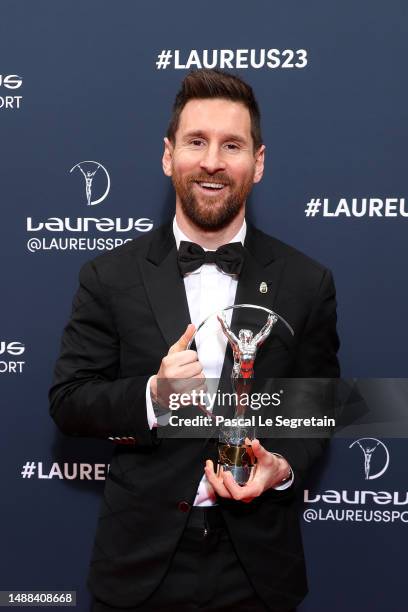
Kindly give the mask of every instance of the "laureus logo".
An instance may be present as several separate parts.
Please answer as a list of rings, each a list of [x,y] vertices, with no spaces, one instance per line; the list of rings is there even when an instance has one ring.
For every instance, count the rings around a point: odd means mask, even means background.
[[[374,438],[362,438],[354,441],[349,447],[350,448],[357,446],[361,449],[364,459],[364,468],[365,480],[372,480],[381,477],[387,469],[389,465],[389,451],[383,442]]]
[[[75,170],[83,174],[84,181],[85,195],[88,207],[100,204],[108,195],[110,188],[110,177],[105,167],[101,164],[99,162],[87,160],[88,161],[82,161],[76,164],[70,171],[71,174]],[[101,185],[100,177],[103,177],[105,184],[105,189],[101,196],[97,197],[98,193],[100,194],[103,188]]]

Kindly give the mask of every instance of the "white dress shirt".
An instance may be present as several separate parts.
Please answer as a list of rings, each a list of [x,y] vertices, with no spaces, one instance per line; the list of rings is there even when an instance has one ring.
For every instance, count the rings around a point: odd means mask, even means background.
[[[234,304],[238,281],[237,277],[224,273],[214,264],[205,264],[195,271],[184,276],[184,281],[191,322],[197,327],[208,316]],[[220,379],[225,354],[227,339],[215,315],[203,327],[196,335],[195,340],[198,356],[206,379]],[[216,504],[215,492],[204,474],[200,482],[194,503],[195,506],[208,506]],[[146,390],[146,404],[148,421],[150,428],[157,426],[157,420],[153,407],[150,394],[150,378]],[[192,241],[182,233],[174,217],[173,230],[178,250],[181,241]],[[244,244],[246,233],[246,224],[245,219],[240,229],[230,242],[240,242]],[[226,312],[228,324],[231,323],[232,309]],[[293,478],[287,483],[275,488],[286,488],[292,484]]]

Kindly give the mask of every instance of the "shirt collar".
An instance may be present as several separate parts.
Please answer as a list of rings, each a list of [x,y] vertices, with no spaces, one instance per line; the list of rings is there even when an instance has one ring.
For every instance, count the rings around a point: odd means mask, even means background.
[[[179,249],[180,241],[184,241],[193,242],[182,232],[177,223],[176,218],[174,215],[173,224],[173,231],[176,243],[177,249]],[[244,244],[247,228],[245,218],[241,227],[237,233],[228,243],[237,242],[241,242],[243,246]],[[206,251],[211,249],[202,248]]]

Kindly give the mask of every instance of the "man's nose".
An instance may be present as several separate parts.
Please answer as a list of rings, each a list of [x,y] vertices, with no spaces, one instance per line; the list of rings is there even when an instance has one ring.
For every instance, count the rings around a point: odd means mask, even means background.
[[[225,170],[226,166],[224,159],[223,161],[222,153],[219,149],[217,145],[211,145],[207,147],[200,161],[200,167],[205,170],[210,174],[212,174],[222,170]]]

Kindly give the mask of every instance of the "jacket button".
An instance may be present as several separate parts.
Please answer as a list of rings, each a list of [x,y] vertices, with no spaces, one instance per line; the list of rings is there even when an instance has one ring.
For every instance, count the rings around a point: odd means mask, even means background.
[[[186,512],[187,512],[190,510],[191,506],[188,502],[184,501],[180,501],[178,504],[178,510],[185,513]]]

